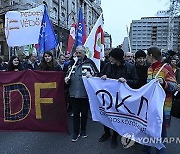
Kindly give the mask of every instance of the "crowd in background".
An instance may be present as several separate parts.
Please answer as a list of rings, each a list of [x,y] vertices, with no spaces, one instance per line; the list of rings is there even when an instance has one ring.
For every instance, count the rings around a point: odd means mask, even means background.
[[[82,81],[82,76],[90,77],[93,76],[97,76],[104,80],[108,78],[116,79],[120,82],[126,82],[132,88],[137,89],[145,85],[148,81],[152,80],[154,76],[163,64],[166,63],[163,69],[164,73],[158,80],[166,92],[172,94],[172,99],[180,101],[180,93],[176,92],[180,90],[180,64],[179,55],[174,51],[170,50],[166,53],[162,53],[160,49],[153,47],[146,50],[148,51],[139,50],[135,53],[127,52],[125,53],[121,48],[115,48],[111,50],[109,54],[105,55],[105,56],[101,62],[101,68],[100,73],[97,69],[93,61],[87,58],[84,46],[78,46],[75,53],[71,58],[69,54],[60,54],[58,59],[55,59],[53,55],[50,51],[44,53],[40,62],[37,61],[37,54],[30,54],[27,59],[21,55],[17,56],[12,56],[8,62],[9,63],[5,63],[1,57],[0,60],[0,70],[5,71],[18,71],[30,69],[32,70],[53,71],[63,71],[65,78],[65,98],[67,106],[67,111],[73,113],[73,129],[74,133],[72,139],[73,142],[76,142],[81,135],[83,139],[84,138],[88,138],[86,130],[88,112],[89,106],[88,97]],[[111,131],[108,127],[104,126],[104,134],[100,137],[99,142],[104,142],[112,136],[111,141],[111,147],[115,149],[118,145],[117,139],[118,133],[114,131],[111,136]],[[166,132],[170,124],[171,111],[166,111],[164,108],[164,115],[163,124],[162,137],[166,137]],[[151,148],[146,146],[142,148],[144,153],[148,153]],[[180,118],[180,110],[178,114],[177,108],[175,112],[176,117]],[[67,77],[71,69],[73,69],[71,76]],[[74,60],[73,57],[77,57],[77,61]],[[175,83],[177,82],[175,87]]]

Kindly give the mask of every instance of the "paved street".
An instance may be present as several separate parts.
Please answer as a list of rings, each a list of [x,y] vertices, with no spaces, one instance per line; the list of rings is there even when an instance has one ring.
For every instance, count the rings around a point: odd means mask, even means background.
[[[103,126],[97,122],[93,122],[89,117],[88,120],[88,138],[84,139],[80,138],[77,142],[73,143],[71,142],[72,132],[72,117],[68,116],[68,120],[69,128],[71,135],[58,133],[36,132],[0,132],[0,154],[75,154],[112,154],[110,153],[117,154],[141,154],[141,146],[137,144],[125,150],[120,142],[120,136],[118,139],[119,144],[118,148],[114,149],[110,148],[110,140],[103,143],[98,142],[99,137],[103,134]],[[172,126],[169,132],[169,136],[178,137],[180,136],[180,120],[173,118],[172,121]],[[173,143],[167,145],[167,154],[179,154],[180,148],[180,143],[178,144]]]

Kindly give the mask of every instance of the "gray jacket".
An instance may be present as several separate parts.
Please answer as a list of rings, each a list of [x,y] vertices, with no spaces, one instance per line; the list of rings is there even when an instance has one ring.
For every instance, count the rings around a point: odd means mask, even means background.
[[[83,83],[82,76],[86,76],[87,73],[89,73],[93,76],[97,76],[98,74],[99,73],[97,68],[93,61],[85,56],[83,60],[81,61],[78,60],[74,69],[72,72],[70,79],[70,84],[69,82],[70,86],[69,89],[70,97],[81,98],[86,98],[88,97]],[[71,71],[71,67],[74,63],[73,61],[70,65],[69,71],[70,69]]]

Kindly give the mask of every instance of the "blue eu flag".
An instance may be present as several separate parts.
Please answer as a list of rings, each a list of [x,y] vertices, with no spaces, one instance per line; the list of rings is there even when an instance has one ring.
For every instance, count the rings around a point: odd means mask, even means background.
[[[83,18],[83,15],[81,7],[79,10],[78,21],[76,37],[76,46],[81,45],[83,45],[85,43],[86,39],[86,31],[85,22]]]
[[[39,41],[39,54],[43,54],[45,50],[46,51],[50,51],[50,50],[55,48],[58,44],[58,43],[55,33],[53,29],[52,24],[47,13],[46,6],[44,9],[44,13],[41,25],[39,40],[38,43]]]

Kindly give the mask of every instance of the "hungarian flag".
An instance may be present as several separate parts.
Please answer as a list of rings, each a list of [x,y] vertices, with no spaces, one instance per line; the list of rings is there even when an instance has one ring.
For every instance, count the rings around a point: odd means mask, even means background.
[[[76,35],[76,24],[74,23],[71,25],[70,32],[68,41],[68,45],[67,54],[71,54],[70,53],[72,50],[75,39]]]
[[[86,53],[87,57],[93,60],[97,67],[100,72],[100,59],[104,57],[104,38],[103,25],[102,14],[101,14],[94,26],[86,41],[84,45],[86,48]]]

